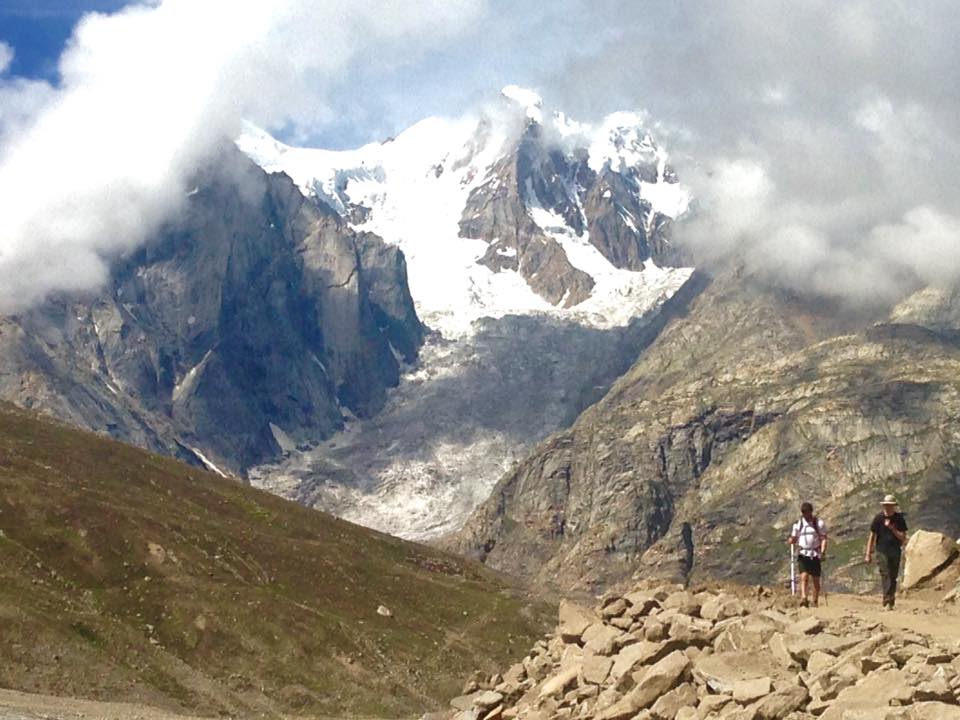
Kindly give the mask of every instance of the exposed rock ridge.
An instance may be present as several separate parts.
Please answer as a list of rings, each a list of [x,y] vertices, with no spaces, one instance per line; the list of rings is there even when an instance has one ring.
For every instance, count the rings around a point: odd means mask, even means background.
[[[20,315],[0,320],[0,397],[148,448],[238,471],[279,454],[282,446],[329,436],[343,425],[343,412],[369,417],[384,404],[386,388],[399,381],[399,359],[414,361],[424,334],[407,288],[403,254],[371,234],[353,232],[337,214],[305,198],[286,175],[267,175],[231,147],[199,178],[182,215],[137,252],[116,262],[108,285],[94,298],[60,297]]]
[[[644,163],[614,170],[608,160],[598,172],[591,168],[586,147],[564,152],[555,141],[549,140],[541,123],[530,121],[515,148],[489,169],[485,181],[470,192],[460,223],[460,236],[484,239],[490,246],[479,262],[495,271],[512,270],[519,272],[536,292],[552,303],[572,307],[587,299],[595,281],[588,273],[573,264],[563,247],[531,213],[538,210],[553,214],[560,221],[557,230],[584,238],[615,267],[640,272],[651,259],[661,266],[678,266],[691,260],[670,245],[670,218],[654,209],[649,201],[641,197],[640,181],[673,183],[677,180],[671,169],[662,167],[654,154]]]

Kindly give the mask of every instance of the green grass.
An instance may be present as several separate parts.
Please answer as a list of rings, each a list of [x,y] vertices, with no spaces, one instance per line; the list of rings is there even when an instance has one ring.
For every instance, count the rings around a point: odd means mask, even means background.
[[[521,656],[550,623],[549,608],[527,597],[478,564],[370,531],[191,467],[0,405],[0,672],[0,686],[105,699],[143,701],[195,712],[388,716],[407,716],[442,706],[474,669],[492,671]],[[391,619],[375,613],[380,603],[392,609]]]

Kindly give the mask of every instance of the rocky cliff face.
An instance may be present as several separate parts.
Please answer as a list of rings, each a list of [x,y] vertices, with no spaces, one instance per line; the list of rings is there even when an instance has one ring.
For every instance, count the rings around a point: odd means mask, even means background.
[[[201,173],[184,214],[139,251],[116,262],[109,283],[96,298],[61,297],[25,313],[0,320],[0,397],[136,444],[240,471],[304,440],[325,437],[342,427],[344,409],[365,418],[384,404],[386,388],[398,382],[398,358],[413,361],[424,336],[408,292],[403,255],[371,234],[352,232],[334,212],[305,199],[287,176],[266,174],[234,150],[225,150],[215,166]]]
[[[623,151],[625,142],[633,142],[634,162],[614,167],[610,159],[591,161],[590,149],[579,145],[565,151],[555,138],[548,137],[544,125],[531,119],[520,138],[497,163],[489,169],[483,182],[470,191],[460,222],[460,236],[485,240],[490,246],[479,262],[495,272],[510,270],[518,272],[537,293],[552,304],[571,308],[590,298],[596,279],[573,263],[567,243],[588,242],[615,268],[641,272],[648,260],[661,265],[677,266],[690,259],[671,249],[669,238],[670,217],[656,210],[650,201],[642,197],[641,183],[673,185],[677,179],[648,135],[638,135],[636,126],[610,130],[616,150]]]
[[[657,293],[651,290],[668,274],[683,275],[675,287],[687,279],[689,260],[670,243],[671,222],[685,213],[690,199],[649,130],[648,117],[638,113],[615,113],[596,124],[578,123],[557,112],[547,117],[536,94],[514,87],[506,87],[500,102],[459,118],[427,118],[392,139],[353,150],[335,151],[287,146],[252,126],[237,141],[239,147],[265,169],[286,171],[306,194],[331,207],[357,231],[372,231],[404,250],[410,266],[412,290],[419,314],[426,324],[448,338],[470,336],[473,321],[513,314],[546,314],[595,327],[622,327],[649,310]]]
[[[475,554],[495,566],[561,587],[598,589],[636,573],[682,578],[725,577],[772,583],[786,576],[787,557],[783,540],[802,500],[811,500],[832,529],[831,583],[855,587],[872,578],[873,570],[861,565],[863,542],[882,493],[896,492],[911,523],[957,535],[960,519],[953,500],[960,489],[956,463],[960,450],[952,419],[960,409],[960,348],[953,334],[908,324],[871,324],[871,319],[791,297],[730,272],[717,280],[694,301],[686,317],[677,318],[603,400],[583,414],[570,430],[553,436],[499,483],[490,499],[451,542],[459,550]]]

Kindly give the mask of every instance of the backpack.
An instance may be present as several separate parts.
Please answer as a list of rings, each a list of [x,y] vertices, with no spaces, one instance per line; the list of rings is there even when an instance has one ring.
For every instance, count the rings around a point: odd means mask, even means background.
[[[813,516],[812,523],[808,523],[801,515],[801,517],[794,527],[797,528],[798,545],[800,535],[803,533],[804,525],[813,529],[816,534],[819,548],[819,542],[822,536],[819,527],[819,519],[817,516]]]

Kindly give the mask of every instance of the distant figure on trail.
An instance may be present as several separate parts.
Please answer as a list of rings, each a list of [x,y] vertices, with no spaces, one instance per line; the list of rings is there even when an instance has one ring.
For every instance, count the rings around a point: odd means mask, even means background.
[[[813,514],[813,505],[804,501],[801,506],[801,518],[793,525],[788,543],[797,546],[800,574],[801,606],[808,607],[811,603],[814,607],[818,605],[821,587],[822,562],[827,546],[827,531],[825,523]],[[808,588],[811,578],[813,587],[812,598],[808,593]]]
[[[882,511],[872,521],[865,554],[865,562],[869,564],[875,551],[882,582],[883,601],[883,610],[890,610],[894,608],[902,547],[906,541],[907,525],[903,514],[897,511],[897,500],[893,495],[887,494],[881,503]]]

